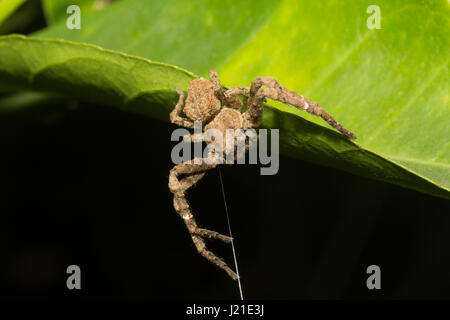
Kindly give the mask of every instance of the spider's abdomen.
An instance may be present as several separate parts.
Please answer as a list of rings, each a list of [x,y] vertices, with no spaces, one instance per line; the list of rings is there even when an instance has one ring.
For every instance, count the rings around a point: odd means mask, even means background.
[[[243,127],[243,118],[241,113],[237,110],[229,108],[224,107],[219,113],[204,129],[217,129],[221,131],[224,137],[227,129],[235,129],[233,130],[239,129]]]

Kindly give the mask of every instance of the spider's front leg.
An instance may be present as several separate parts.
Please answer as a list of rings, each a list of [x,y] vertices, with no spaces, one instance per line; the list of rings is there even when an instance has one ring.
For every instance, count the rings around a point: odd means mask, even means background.
[[[200,159],[199,164],[196,164],[193,160],[176,165],[170,172],[169,181],[169,187],[174,196],[174,207],[177,212],[183,219],[195,245],[198,252],[204,257],[211,262],[224,270],[232,279],[236,280],[238,275],[220,258],[210,251],[207,250],[203,237],[213,238],[221,240],[227,243],[231,242],[233,238],[220,234],[217,232],[201,228],[198,227],[185,196],[185,192],[204,176],[205,172],[216,167],[217,163],[207,163],[206,159]],[[183,179],[179,180],[179,175],[185,175]]]
[[[170,118],[171,122],[180,126],[188,128],[194,128],[194,126],[193,122],[180,116],[180,114],[184,106],[184,95],[183,91],[178,88],[174,88],[179,95],[179,99],[174,109],[173,110],[170,114]]]
[[[236,97],[232,95],[227,95],[224,91],[221,85],[220,80],[216,71],[215,70],[211,70],[210,69],[209,74],[211,80],[214,85],[214,92],[216,96],[220,101],[222,105],[226,105],[233,108],[240,110],[242,110],[243,105],[241,101]]]
[[[280,84],[275,79],[268,77],[257,77],[253,82],[249,90],[248,109],[250,125],[257,128],[261,123],[263,109],[263,105],[265,98],[268,98],[279,101],[285,104],[289,104],[295,107],[320,117],[333,127],[351,139],[356,139],[356,137],[353,133],[346,129],[316,103],[307,98],[289,90]],[[262,89],[263,84],[266,88]]]

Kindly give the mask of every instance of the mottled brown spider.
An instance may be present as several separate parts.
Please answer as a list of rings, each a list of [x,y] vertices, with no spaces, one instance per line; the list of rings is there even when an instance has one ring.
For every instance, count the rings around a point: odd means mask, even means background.
[[[211,128],[218,129],[225,136],[226,129],[239,129],[258,128],[261,123],[264,101],[268,98],[290,105],[321,117],[332,126],[351,139],[356,139],[355,135],[344,128],[317,104],[307,98],[287,89],[271,77],[257,77],[250,87],[237,87],[224,91],[216,72],[212,69],[209,73],[211,81],[201,78],[193,80],[190,84],[186,101],[184,101],[184,92],[176,88],[179,98],[178,102],[169,117],[172,123],[188,128],[194,128],[194,121],[201,121],[204,131]],[[169,187],[174,196],[174,208],[184,221],[198,252],[208,260],[224,270],[232,279],[237,280],[237,274],[221,259],[207,249],[203,238],[214,238],[229,243],[233,241],[231,237],[209,230],[198,227],[185,196],[186,191],[202,178],[208,170],[215,168],[218,164],[204,159],[191,160],[174,166],[169,175]],[[248,95],[247,105],[249,110],[243,113],[243,105],[236,95]],[[198,141],[194,135],[190,135],[191,141]],[[182,110],[186,117],[181,116]]]

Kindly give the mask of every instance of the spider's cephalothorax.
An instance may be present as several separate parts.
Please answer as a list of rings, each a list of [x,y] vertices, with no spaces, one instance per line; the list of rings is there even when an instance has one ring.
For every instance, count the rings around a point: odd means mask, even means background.
[[[212,69],[209,73],[211,81],[201,78],[193,80],[189,86],[187,98],[184,102],[184,92],[177,88],[176,90],[179,95],[178,103],[170,115],[171,122],[187,128],[194,128],[194,121],[201,121],[204,130],[213,128],[221,131],[224,137],[226,129],[241,129],[256,128],[260,126],[263,112],[263,104],[266,98],[280,101],[321,117],[332,126],[349,138],[353,139],[357,138],[352,133],[344,128],[317,104],[307,98],[287,89],[272,78],[266,77],[257,77],[250,87],[237,87],[224,91],[216,72]],[[183,219],[189,231],[196,248],[201,255],[227,272],[233,279],[237,279],[236,273],[221,259],[207,249],[203,237],[218,239],[228,243],[233,240],[229,237],[216,232],[198,227],[185,196],[185,192],[204,176],[205,172],[216,167],[217,163],[201,159],[197,159],[178,164],[170,171],[169,182],[169,187],[174,196],[174,207]],[[247,105],[249,111],[243,112],[243,105],[236,95],[248,95]],[[191,135],[190,139],[197,141],[198,137]],[[187,117],[181,117],[182,111]]]

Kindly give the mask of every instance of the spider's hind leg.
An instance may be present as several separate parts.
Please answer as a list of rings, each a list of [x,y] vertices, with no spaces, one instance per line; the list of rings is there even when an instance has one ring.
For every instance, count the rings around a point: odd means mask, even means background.
[[[206,245],[203,239],[205,237],[218,239],[228,243],[232,242],[232,238],[211,230],[204,229],[198,227],[185,196],[185,192],[204,176],[205,172],[216,167],[216,163],[208,164],[203,158],[201,163],[199,164],[194,163],[195,159],[190,161],[176,165],[170,172],[169,181],[169,187],[174,196],[174,207],[177,212],[183,219],[195,245],[198,252],[204,257],[211,262],[224,270],[232,279],[236,280],[238,275],[220,258],[210,251],[206,250]],[[180,180],[178,178],[179,175],[185,175],[185,177]]]

